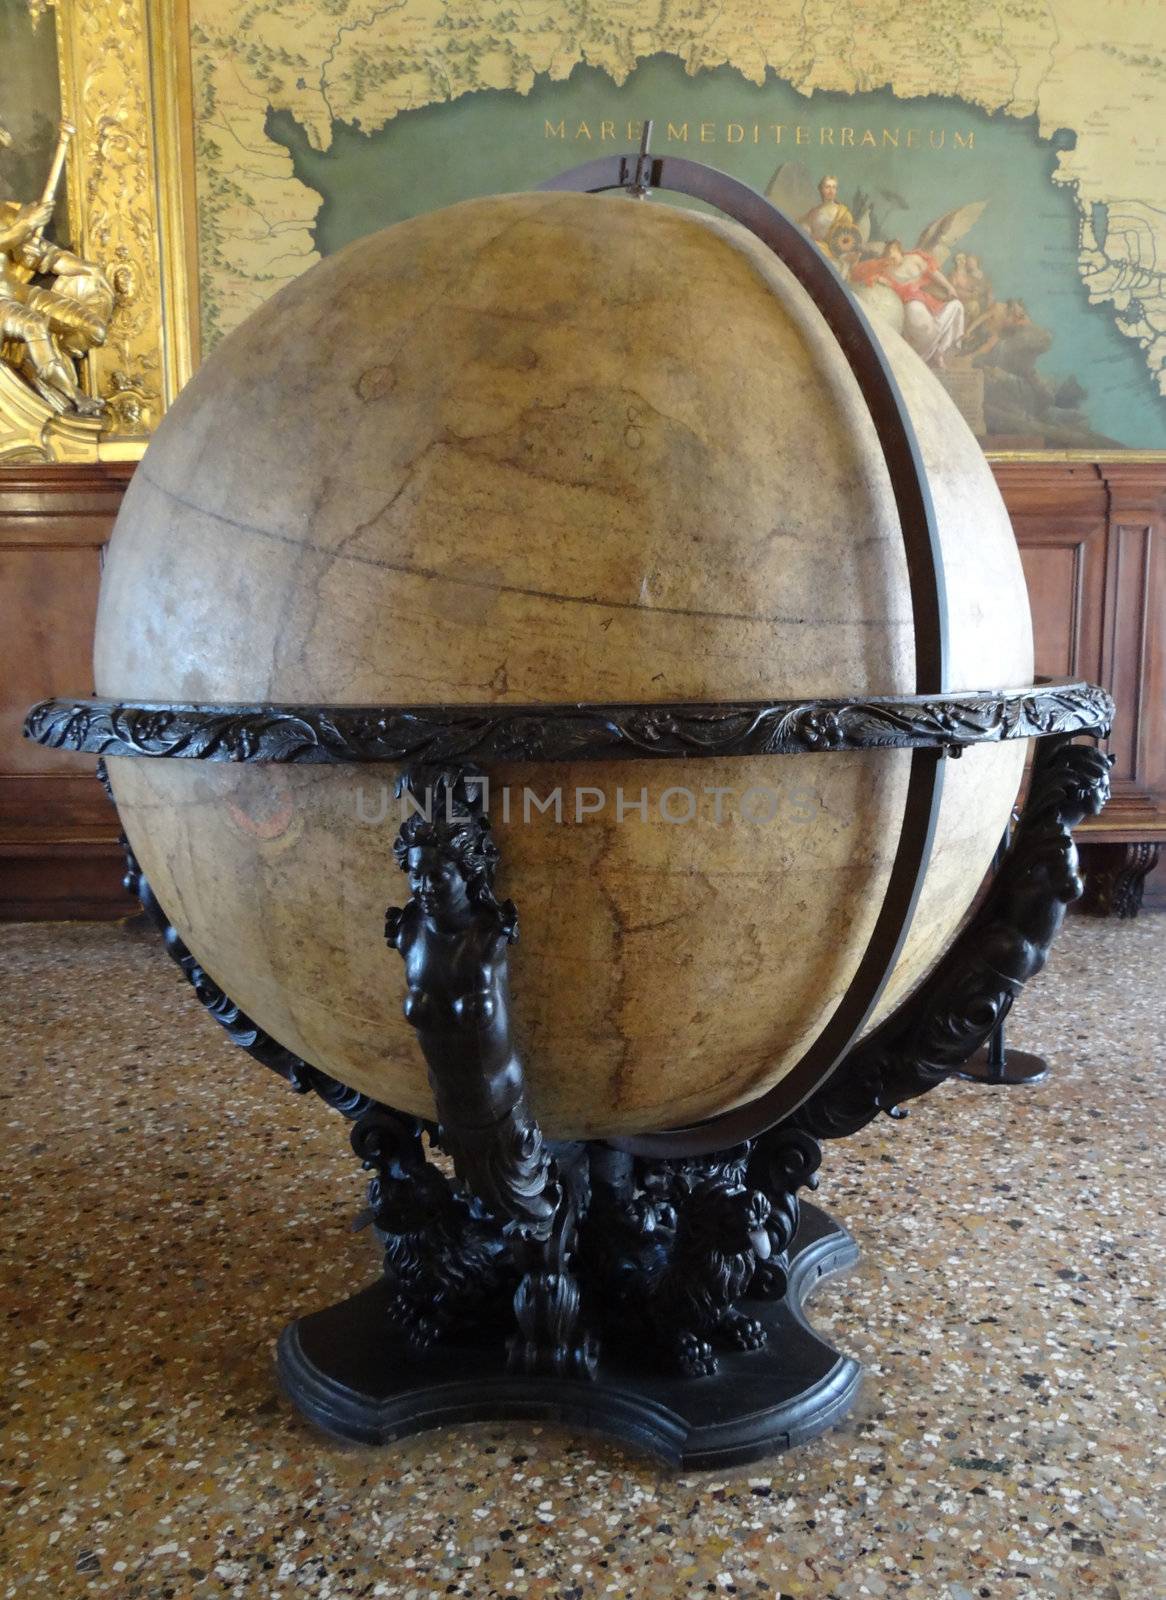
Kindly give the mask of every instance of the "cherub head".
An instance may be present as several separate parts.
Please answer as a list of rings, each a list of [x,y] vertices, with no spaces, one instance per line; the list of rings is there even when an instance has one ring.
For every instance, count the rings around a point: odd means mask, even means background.
[[[424,914],[445,922],[456,922],[464,919],[471,909],[468,881],[458,857],[440,848],[414,844],[405,854],[404,868],[408,872],[412,896]]]
[[[408,873],[413,896],[423,913],[444,922],[463,920],[475,906],[497,907],[492,885],[497,849],[488,834],[488,823],[483,817],[454,813],[452,818],[436,815],[430,819],[421,813],[413,813],[403,823],[393,847],[398,866]]]
[[[495,896],[493,882],[499,851],[490,834],[490,825],[476,797],[471,800],[465,780],[460,775],[441,773],[424,791],[426,806],[405,817],[394,843],[394,855],[399,867],[408,874],[413,898],[426,918],[447,926],[464,923],[477,910],[490,910],[508,924],[514,922],[508,902],[503,906]]]

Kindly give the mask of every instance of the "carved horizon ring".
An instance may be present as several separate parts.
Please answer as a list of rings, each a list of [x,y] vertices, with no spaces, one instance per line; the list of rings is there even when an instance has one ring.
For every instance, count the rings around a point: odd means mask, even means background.
[[[43,746],[118,758],[197,760],[230,764],[343,765],[390,763],[407,768],[492,765],[500,763],[776,756],[909,748],[919,757],[959,756],[963,749],[1015,739],[1107,735],[1114,705],[1106,691],[1080,680],[1043,680],[1028,688],[943,695],[757,702],[537,706],[351,707],[126,703],[95,699],[54,699],[36,705],[25,720],[25,735]],[[748,1105],[694,1126],[610,1142],[647,1155],[703,1153],[763,1131],[796,1109],[845,1056],[852,1039],[825,1065],[820,1047],[832,1024],[849,1025],[848,1003],[856,987],[853,982],[817,1040],[781,1083]],[[863,961],[879,964],[881,991],[897,958],[903,929],[869,942]],[[863,1027],[872,1004],[862,993]]]
[[[946,695],[670,703],[591,703],[519,706],[479,705],[345,706],[175,702],[130,703],[98,698],[45,700],[29,710],[24,736],[44,747],[116,758],[158,758],[237,763],[434,765],[712,758],[902,749],[958,755],[964,748],[1015,739],[1107,733],[1114,707],[1107,692],[1082,680],[1056,679],[1017,689],[952,692]]]

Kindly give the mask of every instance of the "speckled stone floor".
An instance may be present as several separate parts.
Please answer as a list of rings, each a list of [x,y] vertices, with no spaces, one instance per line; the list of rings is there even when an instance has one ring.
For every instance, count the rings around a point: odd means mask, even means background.
[[[1161,1296],[1164,1244],[1159,1133],[1166,1107],[1166,916],[1129,924],[1071,921],[1048,971],[1017,1014],[1012,1041],[1051,1054],[1056,1071],[1038,1087],[999,1091],[952,1083],[918,1104],[906,1124],[880,1123],[827,1151],[819,1201],[850,1226],[865,1250],[861,1266],[817,1292],[814,1323],[868,1366],[864,1395],[844,1426],[794,1453],[748,1469],[679,1476],[610,1445],[550,1428],[481,1425],[418,1438],[384,1451],[340,1447],[311,1432],[275,1391],[272,1345],[287,1316],[337,1299],[374,1273],[371,1236],[348,1231],[363,1190],[340,1119],[248,1061],[200,1010],[152,936],[103,925],[3,927],[3,1441],[0,1448],[0,1595],[114,1596],[126,1600],[296,1596],[665,1597],[707,1594],[931,1600],[1164,1600],[1166,1587]]]

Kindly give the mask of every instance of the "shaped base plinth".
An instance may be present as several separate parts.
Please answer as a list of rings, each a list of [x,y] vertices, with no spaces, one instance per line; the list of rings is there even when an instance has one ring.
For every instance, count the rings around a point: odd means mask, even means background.
[[[789,1290],[781,1302],[749,1302],[747,1310],[765,1325],[769,1343],[761,1350],[721,1354],[715,1376],[689,1379],[646,1368],[606,1340],[595,1381],[509,1372],[504,1345],[446,1341],[422,1353],[414,1350],[391,1328],[388,1312],[391,1290],[383,1279],[342,1302],[289,1324],[279,1340],[278,1371],[285,1393],[307,1419],[333,1436],[375,1446],[431,1428],[480,1421],[539,1421],[598,1431],[690,1470],[751,1462],[810,1440],[839,1421],[853,1405],[861,1381],[858,1362],[835,1351],[809,1327],[802,1306],[818,1281],[855,1263],[859,1250],[847,1232],[818,1208],[803,1203],[798,1231],[789,1252]]]

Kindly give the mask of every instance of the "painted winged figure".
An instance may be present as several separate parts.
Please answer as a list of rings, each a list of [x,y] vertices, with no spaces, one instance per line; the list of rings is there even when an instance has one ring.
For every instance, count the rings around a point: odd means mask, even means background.
[[[923,229],[914,247],[905,247],[898,238],[870,246],[870,253],[852,266],[849,278],[860,298],[893,325],[928,364],[942,369],[948,356],[962,341],[968,320],[965,296],[974,283],[967,266],[970,257],[964,256],[950,276],[943,271],[954,246],[981,216],[988,202],[978,200],[947,213]]]

